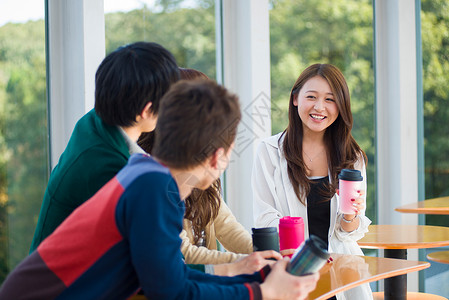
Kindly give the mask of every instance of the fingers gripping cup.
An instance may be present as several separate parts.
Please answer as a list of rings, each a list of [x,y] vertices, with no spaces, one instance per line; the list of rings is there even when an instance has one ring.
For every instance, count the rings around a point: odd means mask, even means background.
[[[280,250],[291,249],[296,249],[301,245],[304,240],[304,222],[302,217],[294,217],[286,216],[281,218],[279,222],[279,234]]]
[[[274,250],[279,252],[279,236],[276,227],[265,227],[263,228],[252,228],[253,249],[255,251]]]
[[[342,169],[338,176],[339,180],[339,207],[340,205],[339,211],[344,214],[354,214],[356,209],[354,208],[352,199],[359,197],[359,192],[362,186],[362,182],[363,178],[360,171],[356,170],[348,169]]]

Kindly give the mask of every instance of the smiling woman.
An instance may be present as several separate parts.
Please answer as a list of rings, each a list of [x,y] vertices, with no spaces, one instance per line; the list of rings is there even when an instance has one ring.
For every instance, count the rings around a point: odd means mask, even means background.
[[[307,134],[322,133],[337,119],[339,112],[332,90],[327,81],[322,76],[315,76],[307,81],[293,100],[293,105],[297,107],[299,115],[303,123],[303,131]],[[315,149],[314,152],[323,152],[319,149]],[[310,153],[313,149],[308,149],[311,151],[305,151]]]
[[[374,70],[373,15],[373,1],[367,0],[303,0],[299,6],[297,1],[278,0],[269,2],[272,6],[270,11],[271,85],[272,113],[272,134],[283,131],[287,127],[288,119],[284,117],[287,115],[289,95],[285,91],[291,88],[291,83],[298,77],[298,70],[303,70],[309,65],[320,62],[333,64],[339,68],[345,76],[351,95],[351,110],[354,121],[352,134],[357,142],[366,153],[370,163],[367,167],[368,180],[369,184],[366,192],[368,199],[366,214],[371,219],[376,221],[376,178],[375,133]],[[306,152],[311,158],[313,153]]]
[[[259,147],[253,168],[252,182],[254,198],[254,219],[257,227],[278,226],[280,218],[287,216],[302,217],[305,221],[305,240],[311,235],[319,236],[327,245],[329,252],[364,255],[356,241],[363,237],[371,221],[365,216],[366,200],[366,155],[351,135],[352,119],[349,90],[345,79],[339,69],[329,64],[314,64],[305,69],[297,79],[290,94],[289,111],[289,123],[286,130],[263,141]],[[356,210],[349,214],[339,212],[337,200],[338,174],[343,169],[358,169],[363,175],[362,187],[358,192],[358,196],[351,199]],[[371,299],[371,290],[367,284],[350,291],[358,295],[353,299]]]

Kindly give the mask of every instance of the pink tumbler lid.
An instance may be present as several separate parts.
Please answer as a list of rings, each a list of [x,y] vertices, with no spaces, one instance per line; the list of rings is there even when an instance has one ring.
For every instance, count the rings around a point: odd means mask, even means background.
[[[301,245],[304,240],[304,222],[302,217],[296,217],[286,216],[281,218],[279,222],[279,234],[280,250],[289,249],[296,249]]]
[[[280,224],[286,225],[289,224],[293,225],[296,224],[303,224],[304,222],[302,217],[296,217],[286,216],[280,219]]]

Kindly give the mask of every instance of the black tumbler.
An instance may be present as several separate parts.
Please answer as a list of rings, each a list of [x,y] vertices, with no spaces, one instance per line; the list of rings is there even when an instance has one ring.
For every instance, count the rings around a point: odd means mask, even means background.
[[[279,252],[279,235],[276,227],[265,227],[263,228],[252,228],[253,249],[255,251],[274,250]]]
[[[293,256],[290,262],[287,267],[288,272],[294,275],[300,276],[309,274],[317,272],[325,265],[330,255],[327,251],[327,247],[325,242],[321,239],[315,235],[311,235],[300,247],[298,252]]]

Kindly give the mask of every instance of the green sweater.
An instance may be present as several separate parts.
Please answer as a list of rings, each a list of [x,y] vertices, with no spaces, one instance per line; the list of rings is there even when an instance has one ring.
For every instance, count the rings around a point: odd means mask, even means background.
[[[35,250],[44,239],[49,235],[79,206],[91,197],[106,183],[117,174],[120,169],[125,166],[130,155],[128,146],[118,127],[105,124],[92,109],[77,122],[68,144],[57,165],[51,173],[44,197],[37,225],[31,247],[31,251]]]

